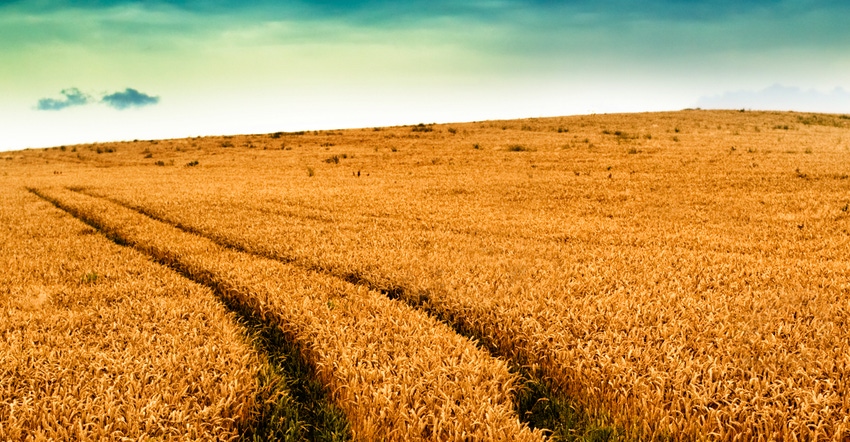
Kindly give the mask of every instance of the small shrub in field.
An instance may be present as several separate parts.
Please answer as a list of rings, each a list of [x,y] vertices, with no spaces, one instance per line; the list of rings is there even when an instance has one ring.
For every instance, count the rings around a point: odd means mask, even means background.
[[[275,139],[281,138],[280,137],[284,134],[281,132],[276,132],[272,134],[271,133],[270,138]]]
[[[480,147],[479,143],[475,143],[473,146],[474,149],[480,149]]]
[[[412,128],[412,132],[431,132],[433,131],[433,127],[420,123]]]
[[[164,166],[166,165],[164,161],[159,160],[154,163],[157,166]]]
[[[627,152],[629,154],[635,154],[639,153],[638,149],[634,148],[629,148]]]
[[[392,148],[391,146],[391,150],[392,152],[396,152],[398,151],[397,147],[393,146]]]
[[[524,146],[517,144],[513,145],[508,146],[508,151],[513,152],[525,152],[530,151],[530,149]]]
[[[846,128],[846,122],[840,120],[846,120],[850,119],[850,116],[844,115],[834,117],[826,115],[811,115],[807,116],[797,116],[799,122],[805,125],[815,125],[833,127]]]
[[[457,133],[457,129],[453,128],[447,128],[448,132],[452,134],[456,134]]]
[[[313,168],[311,167],[307,167],[307,171],[308,177],[313,177],[315,174],[315,172]]]
[[[602,133],[606,135],[612,135],[616,136],[619,140],[628,140],[635,139],[639,137],[638,135],[632,135],[626,132],[618,130],[617,131],[603,130]]]
[[[199,161],[195,160],[192,161],[186,164],[187,167],[193,167],[198,165],[199,163]]]
[[[90,272],[86,274],[81,278],[81,282],[88,284],[92,284],[96,282],[98,278],[98,274],[95,272]]]
[[[339,156],[335,155],[332,156],[324,160],[325,163],[332,164],[339,164],[340,158]]]

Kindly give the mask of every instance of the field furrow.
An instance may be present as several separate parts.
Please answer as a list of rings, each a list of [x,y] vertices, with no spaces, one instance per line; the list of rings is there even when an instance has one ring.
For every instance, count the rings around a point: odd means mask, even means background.
[[[490,356],[440,322],[376,292],[318,273],[221,247],[206,239],[179,230],[107,201],[56,188],[39,188],[36,192],[120,242],[126,243],[177,269],[189,277],[210,286],[254,315],[277,322],[283,331],[300,345],[307,361],[313,365],[319,378],[327,384],[335,401],[346,413],[357,440],[533,440],[541,437],[520,424],[511,404],[511,392],[516,386],[516,376],[509,372],[505,363]]]

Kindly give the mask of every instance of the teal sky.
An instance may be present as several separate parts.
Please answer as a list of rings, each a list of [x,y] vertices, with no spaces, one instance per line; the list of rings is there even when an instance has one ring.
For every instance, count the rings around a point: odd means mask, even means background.
[[[850,2],[815,0],[648,0],[591,0],[349,1],[121,1],[0,0],[0,150],[102,141],[460,121],[592,113],[674,110],[690,107],[800,110],[850,113]]]

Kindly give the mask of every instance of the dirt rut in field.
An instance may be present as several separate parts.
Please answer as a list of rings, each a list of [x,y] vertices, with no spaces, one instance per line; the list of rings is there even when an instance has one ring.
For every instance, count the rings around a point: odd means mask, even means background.
[[[342,271],[327,263],[311,261],[298,256],[288,256],[270,251],[262,245],[190,224],[181,222],[159,211],[135,204],[83,187],[68,187],[70,191],[112,203],[192,235],[204,238],[224,248],[298,267],[306,271],[315,272],[381,293],[391,300],[398,300],[442,322],[459,334],[472,340],[495,357],[509,359],[512,371],[520,374],[521,386],[513,391],[514,409],[518,411],[521,421],[535,429],[540,429],[556,438],[568,438],[575,434],[584,434],[592,438],[608,439],[610,434],[623,433],[623,429],[610,426],[608,421],[598,419],[585,410],[571,398],[554,390],[550,381],[538,370],[531,370],[527,367],[537,366],[535,358],[526,351],[519,354],[496,342],[479,328],[466,322],[467,318],[448,309],[439,302],[432,302],[429,292],[411,289],[391,280],[380,282],[364,274]]]
[[[491,356],[441,322],[403,303],[390,300],[381,293],[320,273],[222,247],[205,238],[185,232],[114,203],[62,189],[42,188],[34,192],[103,232],[117,242],[132,246],[197,281],[212,287],[233,304],[259,318],[272,321],[298,346],[321,380],[329,387],[333,399],[347,414],[355,440],[538,440],[543,436],[520,423],[511,403],[511,393],[517,385],[517,376],[510,373],[505,362]]]

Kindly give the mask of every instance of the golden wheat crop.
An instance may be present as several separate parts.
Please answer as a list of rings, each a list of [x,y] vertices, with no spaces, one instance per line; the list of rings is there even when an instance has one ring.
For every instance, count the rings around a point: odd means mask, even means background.
[[[260,360],[209,290],[190,282],[132,252],[115,245],[88,227],[6,179],[0,198],[0,364],[0,440],[107,440],[159,438],[185,440],[233,440],[238,438],[240,427],[251,421]]]
[[[257,316],[275,322],[299,344],[352,424],[353,435],[356,440],[535,440],[541,437],[521,425],[511,407],[510,395],[516,381],[504,362],[490,356],[444,325],[404,304],[392,301],[380,294],[341,280],[274,261],[232,251],[112,203],[65,190],[39,189],[38,193],[111,235],[125,241],[224,293]]]
[[[428,132],[411,127],[119,144],[115,154],[95,154],[91,146],[80,146],[78,152],[38,151],[6,162],[5,169],[68,199],[95,197],[129,207],[216,243],[289,264],[290,272],[308,271],[382,290],[482,341],[488,348],[540,377],[592,415],[623,428],[627,438],[687,440],[846,440],[850,435],[850,328],[850,119],[839,116],[780,113],[682,111],[678,113],[591,116],[480,123],[435,126]],[[304,312],[324,312],[325,295]],[[405,408],[385,408],[398,419]],[[62,169],[61,175],[46,175],[47,168]],[[198,166],[179,167],[197,159]]]

